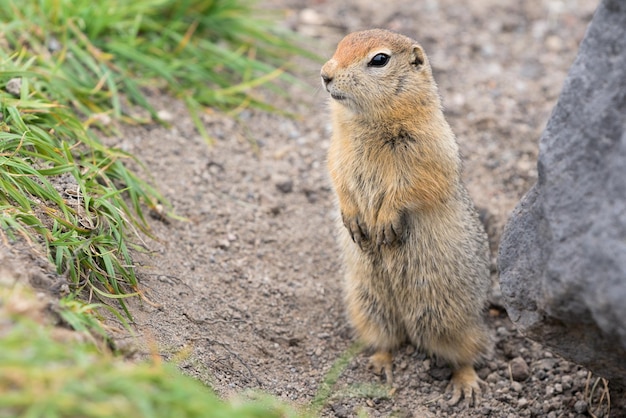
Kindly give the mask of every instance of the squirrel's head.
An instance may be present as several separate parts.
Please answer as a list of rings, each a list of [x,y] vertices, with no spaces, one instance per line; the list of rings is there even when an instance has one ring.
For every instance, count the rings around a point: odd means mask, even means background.
[[[412,107],[438,101],[436,88],[426,54],[418,43],[407,37],[387,30],[373,29],[349,34],[340,42],[334,55],[322,68],[321,77],[323,86],[330,94],[333,100],[345,106],[354,112],[371,116],[378,115],[388,117],[390,112],[395,113],[409,111]]]

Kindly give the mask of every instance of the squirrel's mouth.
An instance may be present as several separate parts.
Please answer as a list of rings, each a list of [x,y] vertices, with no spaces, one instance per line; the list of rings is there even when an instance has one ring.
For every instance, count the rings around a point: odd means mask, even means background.
[[[333,99],[340,101],[346,99],[346,96],[342,95],[343,94],[332,93],[330,94]]]

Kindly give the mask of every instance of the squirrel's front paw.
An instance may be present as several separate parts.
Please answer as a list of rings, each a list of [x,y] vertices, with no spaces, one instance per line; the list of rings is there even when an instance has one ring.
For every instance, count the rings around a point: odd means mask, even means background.
[[[368,240],[369,238],[366,227],[362,220],[358,216],[349,216],[342,212],[342,219],[345,226],[348,230],[350,234],[353,241],[362,249],[364,242]]]
[[[392,219],[382,220],[380,218],[374,233],[375,242],[377,246],[386,245],[391,245],[397,242],[401,241],[406,225],[405,215],[401,214]]]

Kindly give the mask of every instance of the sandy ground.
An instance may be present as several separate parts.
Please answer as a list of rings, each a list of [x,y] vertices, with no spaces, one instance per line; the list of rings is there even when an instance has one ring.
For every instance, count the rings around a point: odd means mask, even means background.
[[[166,359],[182,358],[181,370],[208,383],[225,397],[246,389],[260,389],[297,404],[309,404],[331,366],[355,341],[344,315],[341,266],[333,231],[334,205],[324,163],[330,132],[325,92],[318,88],[319,62],[297,62],[296,74],[306,86],[286,86],[287,97],[272,99],[275,104],[297,115],[296,119],[246,109],[235,117],[207,112],[203,122],[216,143],[209,147],[195,130],[182,104],[167,97],[153,97],[156,106],[173,125],[124,128],[122,135],[107,141],[138,156],[145,163],[158,186],[185,221],[151,219],[151,225],[159,241],[145,241],[147,251],[134,253],[140,280],[151,303],[131,301],[138,341],[122,333],[115,334],[119,345],[138,345],[140,355],[157,351]],[[459,7],[453,0],[393,1],[383,7],[380,2],[358,1],[348,2],[267,0],[263,6],[287,10],[282,23],[310,38],[309,45],[323,57],[330,57],[337,42],[349,31],[374,27],[392,28],[420,41],[430,58],[450,123],[458,138],[464,158],[464,177],[487,226],[494,255],[504,222],[518,200],[536,179],[537,144],[597,2],[580,0],[513,1],[472,0]],[[467,409],[447,406],[445,392],[451,370],[407,345],[395,355],[395,393],[390,396],[385,388],[370,396],[362,394],[379,379],[366,369],[366,352],[355,357],[341,375],[322,416],[351,417],[363,411],[371,416],[556,417],[586,417],[588,405],[600,416],[607,403],[590,402],[589,387],[597,380],[584,369],[561,359],[518,334],[500,305],[494,266],[494,288],[491,307],[486,313],[495,341],[494,357],[477,370],[488,386],[478,407]]]

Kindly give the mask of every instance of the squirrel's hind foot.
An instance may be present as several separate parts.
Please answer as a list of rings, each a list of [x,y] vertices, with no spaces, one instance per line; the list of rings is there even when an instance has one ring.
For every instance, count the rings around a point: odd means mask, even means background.
[[[446,391],[451,391],[452,395],[448,403],[451,405],[456,405],[464,398],[463,406],[467,407],[472,406],[477,406],[481,399],[482,392],[481,389],[481,384],[485,386],[485,382],[480,379],[471,365],[467,365],[459,368],[455,370]]]
[[[372,371],[378,375],[384,375],[388,385],[393,385],[392,359],[392,355],[390,351],[384,350],[377,350],[369,359],[368,369]]]

